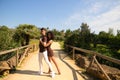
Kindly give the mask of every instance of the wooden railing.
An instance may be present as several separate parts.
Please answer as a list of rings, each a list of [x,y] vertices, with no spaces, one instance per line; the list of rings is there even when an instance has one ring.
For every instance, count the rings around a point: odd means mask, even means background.
[[[36,44],[31,44],[33,45],[29,45],[20,47],[13,49],[0,52],[0,56],[4,54],[12,53],[15,52],[15,59],[16,57],[15,61],[16,63],[15,67],[19,66],[25,57],[29,55],[28,53],[31,51],[33,52],[38,49]],[[0,65],[0,70],[3,69],[1,70],[7,69],[11,69],[11,68],[7,66],[8,67]],[[19,56],[20,50],[23,49],[24,50],[21,56]],[[2,62],[1,60],[0,62]],[[3,61],[4,61],[4,60],[3,59]]]
[[[96,56],[100,57],[104,59],[117,64],[120,65],[120,60],[106,56],[103,55],[94,51],[84,49],[72,46],[68,45],[64,45],[67,47],[72,48],[72,57],[74,61],[75,57],[75,50],[81,51],[82,52],[93,55],[92,58],[92,59],[87,69],[89,69],[95,61],[97,65],[103,73],[107,79],[108,80],[112,80],[110,78],[104,70],[98,61],[97,62]]]

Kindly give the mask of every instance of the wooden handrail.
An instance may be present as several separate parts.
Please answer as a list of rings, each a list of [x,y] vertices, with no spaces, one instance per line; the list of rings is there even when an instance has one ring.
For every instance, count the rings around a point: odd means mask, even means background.
[[[27,45],[25,46],[24,46],[16,48],[10,50],[2,51],[1,50],[0,55],[5,54],[18,50],[19,49],[17,48],[22,49],[33,45]]]
[[[112,62],[120,65],[120,60],[113,58],[103,55],[100,53],[93,51],[80,48],[68,45],[65,46],[72,48],[73,56],[73,60],[75,56],[74,57],[75,53],[75,49],[76,50],[86,53],[93,55],[92,57],[93,57],[87,69],[89,69],[93,63],[93,62],[97,62],[96,63],[99,68],[103,73],[106,77],[107,79],[108,80],[112,80],[110,78],[106,73],[102,67],[99,63],[96,58],[96,56],[100,57],[104,59]]]
[[[16,66],[14,67],[17,67],[22,61],[25,57],[25,56],[29,51],[32,47],[33,51],[32,49],[33,52],[35,48],[37,50],[36,46],[38,45],[34,44],[31,44],[33,45],[28,45],[20,47],[13,49],[0,52],[0,55],[5,54],[6,54],[16,51],[16,56],[15,54],[16,58]],[[23,48],[29,48],[27,49],[26,49],[24,53],[21,58],[18,57],[19,53],[20,48],[21,49],[25,49]],[[9,67],[5,67],[5,68],[2,66],[0,66],[0,69],[12,69]]]
[[[100,53],[93,51],[80,48],[68,45],[65,45],[71,48],[74,48],[76,50],[81,51],[86,53],[95,55],[102,58],[112,62],[120,65],[120,60],[113,58],[103,55]]]
[[[113,58],[103,55],[99,53],[95,53],[97,52],[93,53],[97,55],[96,56],[100,57],[107,60],[120,65],[120,60],[118,59]]]

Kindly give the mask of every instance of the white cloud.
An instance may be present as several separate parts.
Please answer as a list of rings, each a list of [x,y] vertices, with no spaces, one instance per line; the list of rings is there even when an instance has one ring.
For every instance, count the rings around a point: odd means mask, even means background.
[[[78,9],[80,10],[75,12],[67,18],[64,22],[63,25],[70,27],[75,27],[73,26],[79,27],[80,26],[82,22],[88,22],[90,18],[91,19],[92,19],[90,15],[91,14],[95,14],[100,12],[102,8],[103,4],[98,2],[95,2],[90,4],[90,1],[87,1],[89,2],[85,5],[87,6],[83,8],[82,9]],[[87,5],[89,5],[88,7]]]
[[[63,25],[67,26],[71,28],[71,27],[75,27],[79,28],[79,26],[80,26],[82,22],[84,22],[88,23],[89,27],[90,25],[91,30],[96,32],[97,33],[101,31],[108,31],[110,27],[111,28],[115,31],[115,34],[117,30],[120,30],[120,3],[112,5],[112,2],[108,3],[96,2],[94,3],[92,3],[91,6],[90,6],[86,8],[81,10],[82,11],[77,11],[67,18]],[[103,9],[104,8],[106,9]]]
[[[77,22],[81,20],[81,18],[80,14],[74,14],[68,18],[64,23],[64,25],[69,26],[73,26],[71,25],[77,24]]]
[[[99,29],[99,31],[105,30],[104,31],[108,30],[109,28],[113,28],[114,30],[120,29],[120,5],[119,5],[113,8],[114,8],[102,14],[97,16],[97,17],[94,17],[94,20],[91,21],[89,23],[90,26],[92,26],[92,28],[95,28],[95,29],[93,30],[98,31],[98,30],[96,30],[96,29]],[[116,29],[116,28],[118,28]],[[95,27],[96,27],[96,28]]]
[[[95,2],[97,3],[91,3],[93,4],[89,10],[89,13],[95,14],[100,12],[102,10],[103,4],[99,2]]]

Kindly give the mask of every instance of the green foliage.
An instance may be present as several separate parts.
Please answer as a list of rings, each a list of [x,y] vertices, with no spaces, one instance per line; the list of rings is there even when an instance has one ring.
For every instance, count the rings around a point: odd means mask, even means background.
[[[81,48],[90,49],[90,45],[91,41],[90,31],[89,27],[86,23],[82,23],[81,28],[80,36]]]
[[[12,49],[18,47],[19,47],[23,44],[24,45],[29,43],[29,39],[34,38],[39,38],[39,32],[38,28],[33,25],[21,24],[23,25],[20,25],[16,28],[18,29],[10,29],[6,26],[0,26],[0,51],[2,51]],[[3,54],[5,55],[0,55],[0,62],[2,60],[6,60],[10,58],[15,55],[15,52],[11,52],[13,53]]]
[[[29,44],[30,38],[38,38],[39,36],[39,29],[34,25],[24,24],[22,24],[18,26],[15,32],[14,38],[17,43],[18,41],[18,44],[23,45],[21,46],[28,45]]]
[[[0,61],[2,61],[7,60],[15,55],[15,52],[11,53],[0,55]]]
[[[14,41],[13,37],[14,33],[14,30],[7,28],[7,26],[0,26],[0,51],[11,49],[17,47],[15,46],[20,46]]]
[[[81,27],[80,25],[81,29],[75,30],[73,31],[67,30],[65,34],[67,35],[65,35],[67,39],[65,39],[65,44],[68,44],[74,46],[83,48],[88,49],[90,48],[91,39],[89,26],[85,23],[82,23]]]
[[[63,50],[64,46],[64,42],[63,41],[59,41],[60,46]]]
[[[14,41],[13,37],[14,33],[14,29],[10,29],[6,26],[0,26],[0,51],[8,50],[11,49],[15,48],[19,46],[17,43],[17,42]],[[14,53],[15,52],[11,53],[0,55],[0,61],[9,59],[10,58],[16,54]]]
[[[30,39],[30,44],[39,44],[39,39]]]
[[[57,41],[63,41],[64,39],[64,30],[59,31],[55,29],[52,29],[54,30],[50,30],[54,33],[55,39]]]
[[[113,33],[113,29],[109,29],[109,31],[108,32],[102,31],[98,33],[100,34],[91,33],[89,27],[86,23],[81,23],[83,24],[79,27],[81,28],[73,31],[67,30],[65,34],[65,39],[64,44],[66,44],[77,47],[81,48],[88,49],[101,53],[103,55],[104,55],[115,58],[120,59],[120,30],[117,30],[117,34],[116,37]],[[98,57],[97,58],[100,63],[106,64],[111,66],[115,66],[117,67],[119,66],[111,62],[105,60]],[[70,50],[71,52],[71,49],[67,48],[64,49],[68,51]],[[81,51],[80,53],[82,54]]]
[[[65,33],[65,39],[71,36],[72,32],[70,29],[67,29]]]

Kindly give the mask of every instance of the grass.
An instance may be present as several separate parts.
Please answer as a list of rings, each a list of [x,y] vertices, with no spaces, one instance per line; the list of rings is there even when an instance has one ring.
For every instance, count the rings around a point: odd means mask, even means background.
[[[39,44],[39,40],[37,39],[31,39],[30,42],[30,44]]]
[[[63,50],[64,46],[64,41],[59,41],[60,46]]]

